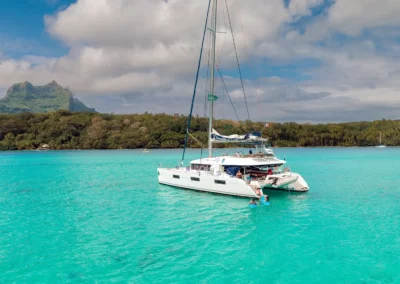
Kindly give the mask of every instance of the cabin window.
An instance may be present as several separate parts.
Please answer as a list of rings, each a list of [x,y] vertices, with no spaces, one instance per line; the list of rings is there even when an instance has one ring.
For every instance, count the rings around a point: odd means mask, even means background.
[[[191,167],[192,170],[209,171],[210,171],[210,165],[200,164],[192,164]]]
[[[215,180],[215,183],[218,184],[226,184],[226,181],[224,180]]]
[[[178,175],[173,175],[173,178],[178,179],[180,179],[180,176]]]
[[[200,181],[200,178],[196,177],[191,177],[191,180],[194,181]]]

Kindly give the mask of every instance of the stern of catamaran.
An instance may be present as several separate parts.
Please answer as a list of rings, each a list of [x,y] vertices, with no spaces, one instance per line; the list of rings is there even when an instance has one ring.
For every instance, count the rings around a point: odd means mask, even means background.
[[[271,189],[284,190],[298,192],[306,192],[309,190],[309,186],[303,177],[298,173],[291,172],[289,167],[285,167],[286,161],[284,160],[280,160],[281,162],[280,166],[275,166],[272,175],[267,175],[264,180],[260,181],[260,187],[264,189]],[[263,143],[257,143],[254,145],[255,149],[255,155],[262,155],[268,158],[278,159],[275,155],[273,150],[266,143],[262,142]]]

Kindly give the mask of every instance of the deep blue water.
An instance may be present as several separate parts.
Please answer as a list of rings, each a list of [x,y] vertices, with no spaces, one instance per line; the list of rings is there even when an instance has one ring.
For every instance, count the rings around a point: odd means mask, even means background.
[[[285,156],[292,170],[301,173],[309,184],[311,190],[305,194],[270,191],[271,205],[250,209],[246,199],[183,190],[157,184],[157,165],[174,166],[180,158],[181,150],[153,150],[147,154],[136,151],[60,151],[38,152],[0,152],[0,283],[103,283],[107,282],[130,283],[358,283],[400,283],[400,148],[377,149],[373,148],[279,148],[274,150],[281,159]],[[199,151],[190,149],[187,160],[198,158]]]

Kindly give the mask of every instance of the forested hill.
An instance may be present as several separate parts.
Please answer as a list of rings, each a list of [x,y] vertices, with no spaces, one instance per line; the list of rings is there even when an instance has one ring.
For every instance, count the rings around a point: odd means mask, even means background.
[[[28,113],[5,115],[0,115],[0,150],[35,149],[42,144],[49,144],[52,149],[124,149],[147,148],[179,148],[183,146],[187,121],[187,117],[162,114],[147,114],[116,115],[92,113],[72,113],[68,111],[59,111],[51,113],[36,114]],[[384,143],[390,146],[400,146],[400,121],[385,120],[370,122],[359,122],[335,124],[316,125],[289,123],[271,123],[269,128],[263,128],[264,123],[236,122],[225,120],[216,120],[214,125],[217,131],[224,135],[241,134],[256,130],[263,130],[263,137],[269,137],[273,145],[281,147],[292,146],[372,146],[377,144],[380,131]],[[208,122],[207,118],[193,117],[192,122],[192,135],[207,146],[207,130]],[[198,143],[191,139],[189,145],[191,147],[199,147]]]
[[[80,112],[95,112],[95,109],[86,107],[85,105],[73,96],[69,89],[61,87],[55,81],[43,86],[34,86],[30,83],[26,82],[15,84],[7,90],[6,98],[0,99],[0,113],[15,113],[30,112],[34,113],[51,112],[58,110],[64,110]]]

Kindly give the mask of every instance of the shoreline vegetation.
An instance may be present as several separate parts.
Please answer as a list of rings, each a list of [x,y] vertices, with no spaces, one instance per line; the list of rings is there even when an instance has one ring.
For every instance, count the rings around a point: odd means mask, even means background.
[[[147,113],[123,115],[92,113],[85,112],[75,113],[63,110],[50,113],[40,113],[0,114],[0,150],[33,150],[44,144],[48,144],[52,150],[97,149],[138,149],[142,148],[153,149],[170,149],[183,147],[187,124],[187,116],[180,115],[152,114]],[[214,127],[218,132],[225,135],[240,134],[262,130],[262,135],[269,138],[274,147],[339,147],[376,146],[379,141],[379,132],[382,132],[383,143],[389,146],[400,146],[400,120],[382,120],[370,122],[361,122],[318,124],[298,124],[293,122],[283,123],[269,123],[269,128],[264,128],[265,122],[239,122],[228,120],[215,120]],[[192,117],[191,133],[205,148],[207,144],[207,135],[208,119],[203,117]],[[200,144],[189,137],[189,148],[199,148]],[[232,144],[215,144],[216,148],[232,147]]]

